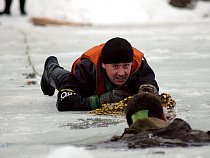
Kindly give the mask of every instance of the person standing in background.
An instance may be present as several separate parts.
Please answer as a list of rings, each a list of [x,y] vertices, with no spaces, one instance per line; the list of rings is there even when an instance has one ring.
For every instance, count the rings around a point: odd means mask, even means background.
[[[10,10],[11,5],[12,1],[13,0],[5,0],[5,8],[3,12],[0,12],[0,15],[6,14],[7,15],[11,15]],[[25,0],[19,0],[20,4],[20,11],[21,15],[26,15],[27,13],[25,11]]]

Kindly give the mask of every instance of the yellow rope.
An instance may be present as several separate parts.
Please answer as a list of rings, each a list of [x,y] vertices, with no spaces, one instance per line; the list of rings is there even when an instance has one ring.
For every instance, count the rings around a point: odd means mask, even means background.
[[[163,92],[160,96],[160,98],[162,102],[163,107],[165,107],[168,113],[174,112],[173,111],[176,104],[176,101],[172,99],[170,94],[164,93]]]
[[[37,72],[31,60],[31,57],[29,51],[29,46],[28,42],[27,35],[23,30],[20,30],[20,33],[23,35],[24,39],[24,44],[26,45],[25,50],[25,52],[27,56],[29,65],[30,65],[34,73],[40,77],[43,76]]]
[[[90,111],[89,113],[94,114],[101,115],[116,114],[124,114],[125,109],[127,106],[127,101],[132,97],[130,96],[127,98],[126,98],[121,101],[117,103],[110,103],[104,104],[103,103],[102,108]]]
[[[101,115],[118,114],[124,114],[125,110],[125,109],[127,106],[127,102],[131,97],[130,95],[129,97],[124,99],[121,101],[117,103],[110,103],[104,104],[103,103],[102,108],[101,108],[94,110],[88,112],[91,114]],[[176,104],[175,100],[172,99],[170,94],[163,93],[160,95],[159,96],[162,102],[163,107],[165,107],[167,111],[167,113],[170,113],[174,111],[175,110],[173,110]]]

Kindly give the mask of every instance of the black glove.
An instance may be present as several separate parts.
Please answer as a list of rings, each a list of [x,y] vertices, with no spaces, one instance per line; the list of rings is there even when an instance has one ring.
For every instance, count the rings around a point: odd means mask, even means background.
[[[123,86],[113,89],[113,91],[108,92],[100,96],[100,101],[101,105],[107,103],[113,103],[118,102],[124,99],[125,98],[129,97],[129,94],[127,90],[127,86]]]
[[[137,93],[148,92],[146,93],[151,93],[157,95],[157,90],[154,86],[150,85],[144,85],[139,88],[139,92]]]

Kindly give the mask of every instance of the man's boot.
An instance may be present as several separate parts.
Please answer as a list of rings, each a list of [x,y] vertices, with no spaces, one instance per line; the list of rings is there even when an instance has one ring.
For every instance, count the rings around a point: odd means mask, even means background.
[[[53,56],[51,56],[47,58],[45,62],[43,75],[42,76],[41,82],[40,85],[41,83],[41,88],[45,96],[46,95],[52,96],[54,94],[56,87],[56,86],[52,78],[52,74],[53,70],[61,66],[59,66],[57,58]]]

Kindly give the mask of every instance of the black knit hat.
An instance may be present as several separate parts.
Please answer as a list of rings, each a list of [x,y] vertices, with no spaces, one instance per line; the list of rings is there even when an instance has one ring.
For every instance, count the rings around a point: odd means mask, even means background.
[[[118,63],[122,63],[133,62],[133,50],[131,44],[126,40],[122,38],[116,37],[115,37],[106,42],[102,50],[101,61],[101,62],[105,64]]]

